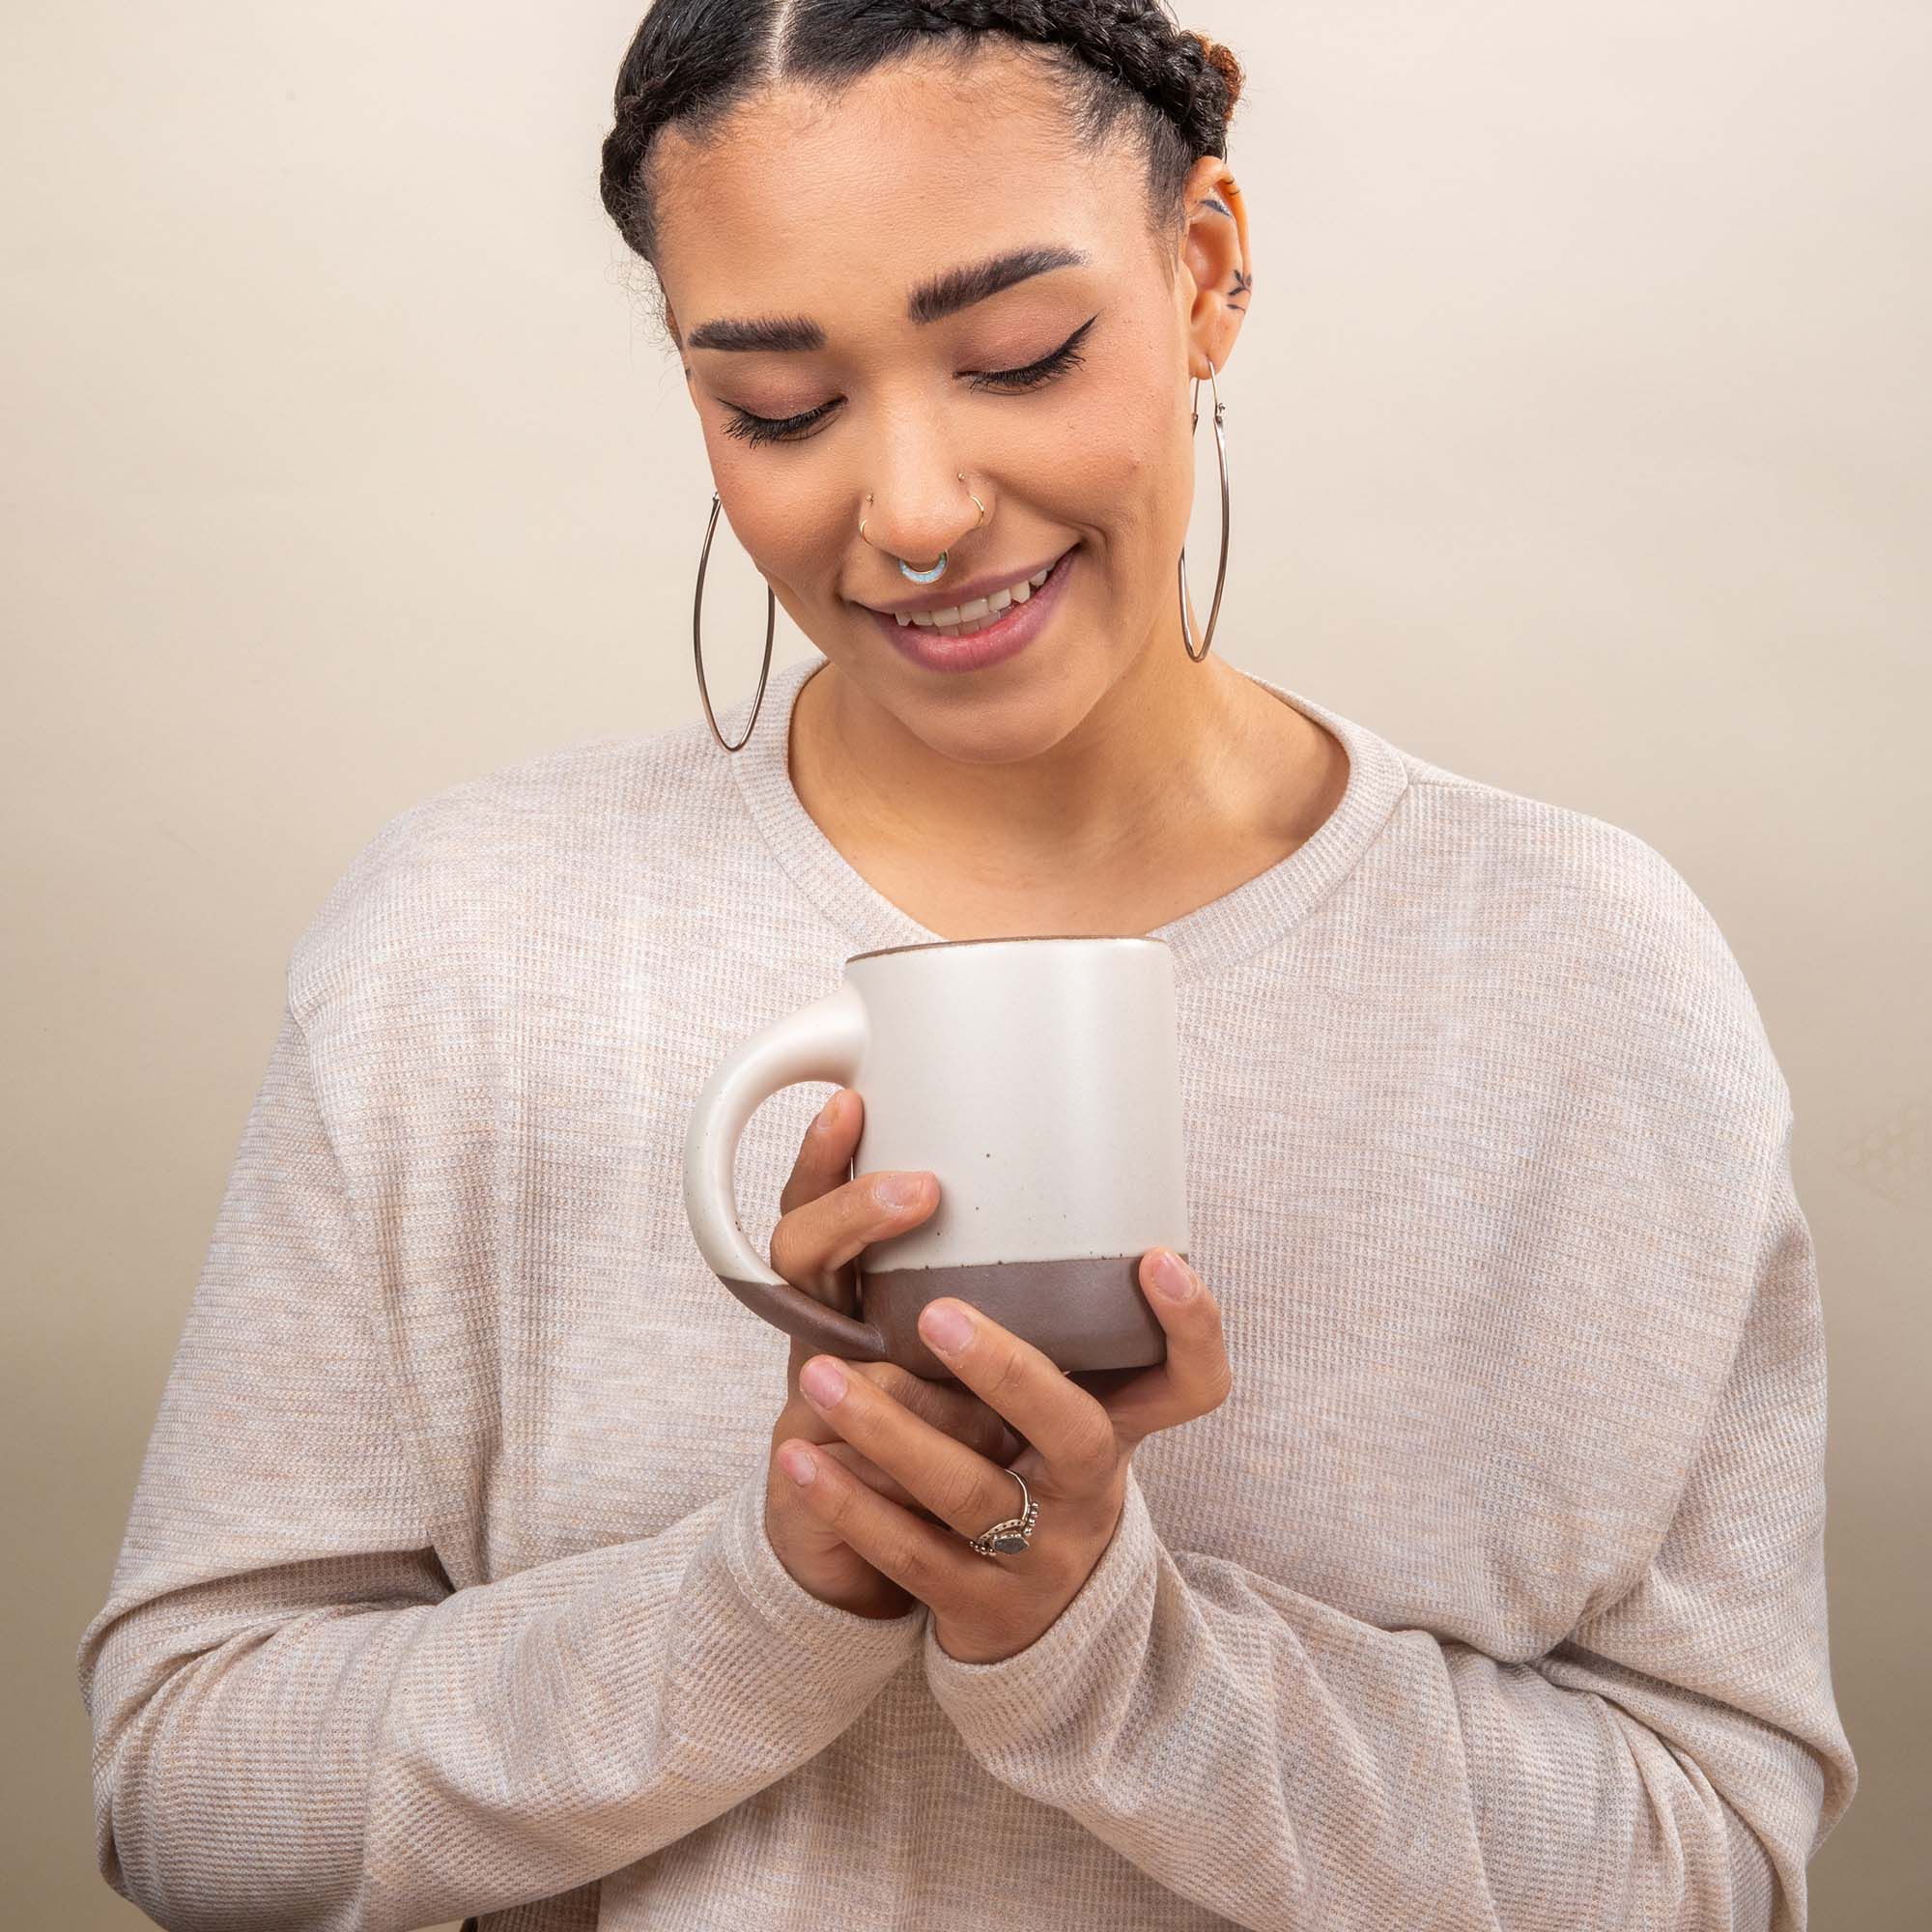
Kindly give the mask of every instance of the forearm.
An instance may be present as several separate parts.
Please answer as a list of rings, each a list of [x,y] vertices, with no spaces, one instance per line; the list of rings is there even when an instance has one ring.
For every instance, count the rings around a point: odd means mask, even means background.
[[[1801,1795],[1810,1765],[1800,1744],[1740,1714],[1568,1648],[1534,1664],[1506,1662],[1420,1630],[1383,1630],[1226,1561],[1165,1549],[1134,1483],[1118,1537],[1061,1623],[1027,1651],[990,1665],[965,1665],[923,1644],[933,1690],[983,1768],[1015,1790],[1063,1810],[1177,1894],[1254,1932],[1383,1932],[1394,1923],[1439,1932],[1728,1932],[1776,1923],[1764,1848],[1719,1790],[1742,1791],[1801,1866],[1815,1817]],[[1613,1697],[1645,1711],[1656,1730]]]
[[[94,1698],[100,1865],[111,1884],[169,1927],[247,1923],[320,1932],[382,1932],[449,1919],[568,1889],[627,1864],[716,1817],[824,1748],[916,1649],[919,1617],[869,1621],[817,1602],[783,1573],[762,1533],[762,1474],[655,1538],[588,1551],[426,1603],[319,1602],[247,1613],[248,1577],[198,1589],[192,1622],[165,1596],[101,1627]],[[305,1566],[325,1590],[353,1558]]]

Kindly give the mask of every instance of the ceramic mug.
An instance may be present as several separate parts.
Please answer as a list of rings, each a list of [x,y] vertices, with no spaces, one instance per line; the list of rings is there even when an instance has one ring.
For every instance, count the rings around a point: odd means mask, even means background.
[[[1139,1260],[1151,1247],[1189,1251],[1173,956],[1165,941],[1143,936],[1046,936],[944,941],[851,954],[838,988],[747,1038],[711,1073],[691,1113],[684,1162],[684,1204],[700,1253],[730,1293],[762,1319],[818,1350],[854,1360],[892,1360],[931,1380],[951,1375],[917,1333],[921,1310],[941,1295],[960,1298],[1041,1350],[1065,1372],[1149,1365],[1165,1359],[1165,1333],[1138,1283]],[[755,1108],[785,1086],[809,1080],[853,1087],[865,1103],[854,1171],[930,1171],[941,1198],[923,1223],[868,1244],[857,1260],[858,1320],[790,1285],[759,1257],[738,1223],[734,1179],[738,1142]]]

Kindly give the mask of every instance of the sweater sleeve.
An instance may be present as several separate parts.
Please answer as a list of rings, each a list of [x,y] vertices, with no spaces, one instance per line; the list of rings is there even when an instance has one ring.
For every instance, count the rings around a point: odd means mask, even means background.
[[[395,1420],[344,1183],[319,1104],[302,1026],[288,1009],[252,1107],[148,1446],[108,1596],[82,1634],[76,1666],[92,1727],[98,1866],[112,1887],[168,1928],[273,1924],[292,1932],[380,1932],[458,1918],[583,1887],[712,1820],[821,1751],[916,1651],[921,1611],[873,1621],[822,1603],[790,1577],[764,1535],[765,1467],[658,1535],[595,1548],[455,1591],[431,1544],[422,1492]]]
[[[1537,1660],[1509,1662],[1423,1630],[1376,1627],[1236,1563],[1167,1547],[1130,1466],[1124,1511],[1102,1559],[1062,1617],[1027,1650],[986,1664],[950,1659],[928,1627],[921,1645],[928,1683],[977,1760],[1013,1790],[1062,1809],[1170,1889],[1241,1926],[1278,1932],[1374,1932],[1403,1924],[1443,1932],[1800,1932],[1806,1919],[1805,1864],[1852,1801],[1858,1776],[1830,1686],[1823,1547],[1826,1363],[1812,1241],[1781,1157],[1734,1353],[1668,1528],[1636,1584]]]

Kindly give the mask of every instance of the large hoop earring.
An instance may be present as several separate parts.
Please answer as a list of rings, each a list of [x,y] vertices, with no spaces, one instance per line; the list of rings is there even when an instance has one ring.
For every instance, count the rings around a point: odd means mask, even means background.
[[[1212,360],[1208,358],[1213,400],[1213,424],[1219,462],[1221,497],[1221,527],[1218,574],[1207,632],[1198,654],[1193,647],[1194,636],[1189,616],[1184,541],[1178,565],[1178,580],[1183,647],[1191,661],[1202,662],[1209,650],[1225,585],[1229,546],[1230,490],[1225,436],[1223,431],[1224,413]],[[1191,432],[1198,431],[1199,413],[1198,401],[1199,378],[1194,380]]]
[[[697,679],[704,709],[715,737],[727,753],[736,753],[748,742],[755,724],[765,688],[772,658],[776,607],[775,594],[767,579],[768,612],[763,663],[751,718],[743,737],[735,745],[727,742],[719,730],[706,687],[701,644],[701,606],[703,585],[709,552],[721,510],[720,497],[714,492],[709,519],[700,555],[694,605],[694,646]]]

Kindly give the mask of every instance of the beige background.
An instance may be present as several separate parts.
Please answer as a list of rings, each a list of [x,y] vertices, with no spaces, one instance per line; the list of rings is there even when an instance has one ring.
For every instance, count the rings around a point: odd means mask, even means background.
[[[640,4],[111,7],[14,8],[4,72],[8,685],[1,775],[8,817],[6,1584],[14,1663],[4,1801],[8,1924],[108,1928],[141,1921],[94,1875],[75,1643],[104,1592],[145,1439],[277,1018],[287,951],[351,855],[387,816],[451,781],[556,745],[698,717],[687,615],[710,483],[674,358],[662,355],[594,185],[611,82]],[[1628,826],[1665,853],[1714,911],[1750,980],[1796,1097],[1798,1184],[1821,1252],[1832,1365],[1830,1557],[1834,1676],[1863,1788],[1812,1872],[1815,1926],[1879,1932],[1923,1922],[1927,1595],[1927,866],[1928,189],[1924,0],[1201,0],[1180,16],[1235,44],[1252,72],[1231,148],[1251,210],[1257,296],[1224,387],[1237,518],[1217,649],[1450,768]],[[749,690],[762,640],[763,594],[726,529],[706,589],[714,692]],[[1205,431],[1192,558],[1206,608],[1219,502]]]

